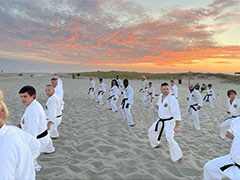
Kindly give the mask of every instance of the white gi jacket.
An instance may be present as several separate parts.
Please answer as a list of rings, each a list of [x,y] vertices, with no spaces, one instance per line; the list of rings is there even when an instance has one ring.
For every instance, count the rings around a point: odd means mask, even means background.
[[[145,92],[147,89],[148,85],[148,81],[146,79],[142,81],[142,92]]]
[[[195,89],[191,92],[189,92],[188,107],[189,110],[190,106],[196,105],[194,107],[196,110],[198,106],[201,106],[202,107],[203,102],[200,92],[197,90]]]
[[[110,89],[110,96],[113,96],[117,98],[120,96],[120,92],[118,87],[115,85]]]
[[[177,99],[178,97],[178,89],[176,85],[175,84],[172,86],[170,86],[170,93],[171,95],[176,97]]]
[[[232,103],[231,105],[230,103],[230,99],[228,99],[227,104],[228,104],[228,108],[231,116],[239,116],[240,114],[240,99],[236,98],[235,98],[233,102]]]
[[[207,95],[212,95],[212,99],[213,99],[217,98],[215,97],[215,93],[213,89],[211,88],[212,89],[207,88]]]
[[[56,118],[61,115],[61,102],[58,96],[54,93],[53,95],[49,97],[46,103],[46,110],[45,110],[47,121],[53,121],[51,122],[56,123]]]
[[[95,88],[95,86],[96,82],[93,80],[92,80],[89,82],[90,88]]]
[[[101,91],[105,93],[106,91],[106,85],[102,82],[101,84],[100,82],[99,89],[99,93]]]
[[[131,106],[133,103],[133,88],[129,85],[128,84],[127,88],[125,88],[123,92],[124,98],[127,98],[129,100],[126,100],[125,104],[128,104],[128,102]]]

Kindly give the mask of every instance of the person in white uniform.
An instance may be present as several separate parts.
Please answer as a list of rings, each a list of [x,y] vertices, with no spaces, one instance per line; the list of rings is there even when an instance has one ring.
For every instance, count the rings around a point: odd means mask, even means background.
[[[52,139],[59,139],[58,127],[61,122],[62,115],[61,108],[61,102],[59,98],[55,93],[54,88],[52,85],[48,84],[47,86],[46,84],[46,95],[49,97],[46,103],[46,108],[45,112],[46,114],[46,118],[48,122],[48,124],[47,125],[49,134]]]
[[[30,134],[36,138],[41,142],[40,152],[48,153],[52,153],[55,152],[55,147],[54,149],[53,144],[48,132],[47,127],[47,123],[46,116],[44,110],[41,105],[36,99],[36,91],[34,87],[30,86],[24,86],[24,87],[20,89],[19,94],[22,102],[26,107],[23,117],[21,119],[21,123],[17,125],[20,128],[24,131]],[[35,163],[35,169],[36,171],[40,171],[41,167],[37,162],[36,160]]]
[[[93,100],[94,100],[94,94],[96,82],[94,81],[92,77],[88,78],[90,79],[89,85],[90,87],[88,93],[90,99]]]
[[[213,91],[212,84],[208,84],[207,93],[206,95],[203,99],[204,102],[209,102],[211,106],[211,108],[214,108],[213,100],[215,100],[216,99],[214,89]]]
[[[171,80],[170,83],[171,84],[170,89],[170,94],[176,98],[177,100],[178,96],[178,89],[174,82],[174,80]]]
[[[153,100],[155,95],[155,90],[153,86],[152,87],[152,82],[149,82],[149,86],[147,92],[147,97],[145,99],[144,104],[145,102],[145,107],[151,107],[149,108],[153,110],[154,108],[153,104]]]
[[[130,112],[131,108],[131,107],[133,103],[133,90],[131,86],[130,87],[129,83],[127,79],[124,79],[123,83],[124,87],[123,95],[124,97],[119,108],[120,119],[121,118],[123,120],[127,119],[128,125],[130,125],[132,127],[135,125],[132,118],[131,111]],[[126,119],[125,117],[126,115]]]
[[[5,125],[8,118],[8,110],[3,100],[3,96],[0,90],[0,180],[35,180],[35,176],[34,161],[40,154],[40,142],[34,137],[18,128],[13,126],[9,126]]]
[[[118,110],[116,105],[120,95],[120,93],[117,81],[115,80],[117,79],[113,79],[111,82],[111,87],[109,91],[110,93],[110,97],[108,98],[109,110],[110,108],[113,112],[117,112]]]
[[[231,89],[232,90],[228,90],[227,93],[228,98],[229,98],[227,102],[228,107],[228,111],[227,112],[230,116],[230,117],[226,119],[221,123],[220,128],[220,137],[227,140],[228,142],[228,140],[225,135],[227,130],[230,128],[230,123],[231,125],[232,120],[240,116],[240,99],[237,98],[237,92],[235,90]]]
[[[174,133],[180,131],[180,127],[181,115],[177,99],[173,96],[170,93],[170,88],[168,84],[166,83],[162,83],[161,86],[161,93],[159,97],[158,103],[154,107],[158,109],[158,115],[159,119],[155,121],[152,125],[148,130],[148,136],[150,141],[150,145],[154,148],[156,148],[160,147],[160,142],[163,131],[165,131],[165,136],[168,142],[169,146],[171,159],[172,161],[182,163],[183,161],[183,155],[181,149],[177,143],[174,139]]]
[[[148,82],[146,77],[144,76],[142,76],[141,81],[142,79],[141,88],[139,91],[141,94],[142,101],[144,102],[146,97],[146,94],[148,86]]]
[[[123,86],[122,82],[118,75],[117,74],[116,78],[119,88],[122,88]]]
[[[106,85],[104,83],[102,78],[99,79],[100,84],[99,85],[99,89],[97,97],[97,103],[98,101],[100,105],[104,105],[104,103],[102,99],[104,95],[106,92]]]
[[[59,76],[55,75],[57,76],[53,76],[52,80],[51,78],[51,83],[54,87],[55,93],[59,98],[61,101],[61,107],[62,105],[61,109],[63,112],[64,108],[64,102],[63,100],[64,96],[63,85],[62,81]]]
[[[234,119],[231,123],[229,131],[226,132],[226,136],[227,138],[232,140],[232,145],[229,154],[209,161],[205,164],[204,169],[204,180],[221,180],[224,178],[228,178],[234,180],[239,180],[240,178],[240,127],[240,117]]]
[[[191,114],[193,116],[194,124],[196,130],[200,130],[200,126],[199,121],[198,112],[201,108],[203,103],[201,95],[199,91],[195,89],[193,84],[190,84],[189,87],[189,97],[187,98],[188,102],[188,105],[186,113],[186,122],[189,126],[190,124],[190,118]]]

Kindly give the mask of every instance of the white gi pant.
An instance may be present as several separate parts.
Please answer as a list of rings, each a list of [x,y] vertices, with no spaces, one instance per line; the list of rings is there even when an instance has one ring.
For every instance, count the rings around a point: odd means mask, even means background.
[[[60,117],[55,119],[55,122],[52,124],[51,125],[49,132],[49,134],[51,138],[55,138],[59,137],[58,129],[57,129],[60,124],[62,120],[62,116]]]
[[[97,97],[98,100],[100,105],[103,105],[104,103],[102,99],[103,98],[103,94],[101,93],[99,93]]]
[[[230,164],[234,164],[233,160],[232,160],[230,155],[226,155],[209,161],[205,164],[204,169],[204,180],[221,180],[224,178],[229,178],[233,180],[239,180],[240,178],[240,170],[238,167],[234,166],[230,167],[224,171],[220,171],[222,170],[220,168],[226,165]]]
[[[220,128],[220,137],[224,139],[229,139],[225,136],[226,134],[226,133],[230,127],[231,123],[234,118],[231,118],[231,117],[225,120],[225,121],[221,123]]]
[[[128,108],[126,108],[126,103],[123,110],[122,106],[119,107],[119,114],[121,119],[123,120],[127,119],[128,125],[134,125],[134,124],[131,113],[130,108],[131,110],[131,105],[128,106]]]
[[[148,95],[144,100],[145,107],[150,107],[151,111],[154,107],[152,103],[152,99],[153,101],[152,96]]]
[[[186,112],[186,122],[189,126],[190,124],[190,116],[192,115],[193,116],[194,124],[196,130],[200,130],[200,127],[198,115],[198,110],[195,111],[194,109],[189,107]],[[197,106],[193,106],[196,108],[197,110]]]
[[[109,101],[108,99],[109,108],[112,109],[113,113],[114,112],[118,111],[118,109],[116,105],[117,103],[118,97],[112,97]],[[116,100],[113,99],[116,98]]]
[[[146,97],[146,92],[147,91],[143,90],[141,92],[141,96],[143,103],[145,101]]]
[[[207,97],[204,99],[205,102],[209,102],[211,106],[211,108],[214,108],[213,99],[213,97],[211,96]],[[208,101],[207,100],[208,98]]]
[[[89,93],[89,98],[92,100],[94,100],[94,91],[90,90]]]
[[[165,136],[168,142],[170,151],[171,160],[175,162],[179,160],[179,159],[183,157],[183,155],[181,149],[177,143],[174,139],[174,133],[175,121],[171,120],[170,121],[166,121],[164,122],[165,124],[164,128]],[[154,148],[160,144],[160,141],[157,140],[158,137],[162,126],[162,122],[159,122],[157,131],[155,131],[155,126],[158,121],[157,119],[148,130],[148,136],[150,141],[150,145]]]

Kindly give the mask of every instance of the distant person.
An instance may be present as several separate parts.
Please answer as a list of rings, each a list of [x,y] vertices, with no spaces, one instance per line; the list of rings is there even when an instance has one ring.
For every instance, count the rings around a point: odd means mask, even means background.
[[[35,138],[31,135],[27,133],[16,127],[12,126],[5,125],[8,118],[8,110],[3,100],[3,96],[0,90],[0,180],[35,180],[34,160],[39,156],[40,152],[40,141]]]
[[[214,108],[213,100],[215,100],[216,96],[215,98],[215,93],[212,87],[212,84],[208,84],[207,93],[203,100],[203,101],[211,103],[210,104],[212,109],[213,108]]]
[[[230,116],[229,118],[225,119],[223,123],[221,123],[220,128],[220,137],[227,140],[225,135],[227,131],[230,127],[231,122],[235,119],[235,118],[240,117],[240,99],[237,98],[237,92],[235,90],[231,89],[232,90],[228,90],[227,93],[228,98],[229,98],[227,102],[228,107],[228,111],[227,112]]]
[[[171,80],[170,83],[170,94],[176,98],[177,100],[178,96],[178,89],[174,82],[174,80]]]
[[[63,83],[59,76],[57,75],[56,75],[52,77],[51,82],[51,83],[54,87],[55,92],[57,96],[58,96],[61,101],[61,109],[63,112],[64,108],[64,102],[63,100],[64,96]]]
[[[108,99],[109,109],[113,111],[113,112],[117,112],[118,110],[116,105],[120,95],[119,87],[116,79],[113,79],[111,82],[111,87],[109,91],[110,95],[110,97]]]
[[[190,115],[192,115],[193,116],[194,124],[196,130],[200,130],[200,127],[198,115],[198,111],[201,109],[203,101],[202,102],[202,98],[200,92],[194,88],[193,84],[190,84],[189,87],[189,97],[187,98],[188,102],[188,105],[186,115],[186,122],[189,126],[190,122]]]
[[[105,83],[104,83],[102,78],[99,78],[99,83],[100,81],[99,88],[99,89],[97,97],[97,103],[98,101],[100,105],[104,105],[104,103],[102,99],[104,95],[106,92],[106,87]]]
[[[201,87],[201,94],[205,89],[206,91],[207,87],[205,83],[203,83]]]
[[[152,84],[152,82],[149,82],[149,85],[147,91],[147,98],[146,96],[144,103],[145,101],[145,107],[150,107],[151,110],[155,109],[154,108],[153,101],[155,94],[155,90]]]
[[[133,90],[131,86],[129,85],[129,81],[126,79],[125,78],[123,82],[124,88],[123,95],[124,97],[121,103],[119,110],[120,118],[123,120],[125,120],[125,115],[128,123],[128,126],[129,124],[132,128],[135,125],[133,121],[131,111],[130,112],[131,108],[131,107],[133,103]]]
[[[89,84],[90,86],[88,93],[90,99],[93,100],[94,100],[94,96],[95,86],[96,82],[94,81],[92,77],[89,78],[90,80]]]
[[[200,88],[200,86],[198,82],[194,87],[194,89],[199,90]]]
[[[123,85],[121,80],[117,74],[116,79],[120,89],[121,88],[122,88]]]
[[[143,103],[145,101],[147,89],[148,87],[148,82],[146,76],[142,76],[141,81],[142,79],[141,87],[142,88],[138,91],[141,92],[141,96]]]
[[[80,76],[80,73],[77,73],[77,77],[79,80]]]

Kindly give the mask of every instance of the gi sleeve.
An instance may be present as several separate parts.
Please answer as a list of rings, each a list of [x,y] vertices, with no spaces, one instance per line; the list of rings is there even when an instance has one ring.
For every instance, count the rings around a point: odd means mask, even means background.
[[[171,97],[170,102],[170,110],[173,117],[175,121],[177,120],[181,121],[181,115],[179,105],[177,99],[176,99],[173,97]]]

